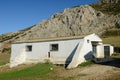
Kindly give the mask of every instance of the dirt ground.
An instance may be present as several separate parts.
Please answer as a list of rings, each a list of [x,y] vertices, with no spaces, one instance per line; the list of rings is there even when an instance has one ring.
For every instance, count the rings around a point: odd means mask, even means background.
[[[83,69],[80,73],[88,74],[84,77],[79,79],[80,80],[120,80],[120,59],[116,59],[114,60],[109,62],[97,64],[87,68]]]
[[[57,75],[59,75],[59,77],[63,78],[67,77],[68,78],[69,76],[70,80],[120,80],[120,59],[115,59],[112,61],[104,63],[94,64],[90,66],[84,67],[79,67],[74,69],[68,70],[67,70],[62,67],[55,67],[55,72],[56,70]]]
[[[96,64],[93,64],[89,66],[83,67],[80,66],[76,68],[67,70],[68,69],[66,69],[62,66],[55,66],[54,64],[53,69],[55,73],[54,74],[50,74],[50,76],[54,77],[54,79],[54,80],[120,80],[120,60],[119,58],[115,58],[115,59],[109,62]],[[12,70],[7,66],[2,66],[4,67],[0,67],[0,72],[4,72]],[[16,67],[19,69],[25,68],[24,67],[24,65],[22,66]],[[26,66],[25,67],[26,67],[30,66],[28,65]],[[55,78],[56,76],[58,78],[56,79]]]

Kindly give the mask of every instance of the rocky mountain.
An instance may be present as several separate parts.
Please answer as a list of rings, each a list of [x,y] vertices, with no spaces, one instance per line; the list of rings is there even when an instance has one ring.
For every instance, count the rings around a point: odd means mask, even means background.
[[[29,30],[25,32],[26,34],[25,36],[21,37],[21,40],[33,39],[38,38],[46,38],[53,37],[70,36],[74,36],[86,34],[95,33],[100,34],[104,32],[105,30],[113,27],[117,24],[120,24],[116,22],[120,19],[116,20],[116,16],[112,16],[106,15],[99,11],[96,11],[95,9],[88,5],[83,5],[85,6],[80,6],[67,9],[66,9],[61,13],[57,13],[52,16],[51,17],[49,20],[43,21],[38,24]]]
[[[102,13],[101,10],[95,9],[96,4],[89,5],[78,6],[70,8],[65,9],[63,12],[57,13],[51,16],[52,17],[48,20],[43,21],[29,28],[15,32],[7,34],[4,34],[0,36],[0,51],[3,52],[4,52],[4,49],[7,50],[10,48],[10,44],[15,41],[20,40],[20,41],[23,40],[23,41],[26,40],[40,38],[60,37],[67,36],[74,36],[86,34],[95,33],[99,35],[100,35],[110,28],[114,28],[115,27],[120,28],[120,13],[119,13],[115,15]],[[101,5],[100,3],[99,5]]]

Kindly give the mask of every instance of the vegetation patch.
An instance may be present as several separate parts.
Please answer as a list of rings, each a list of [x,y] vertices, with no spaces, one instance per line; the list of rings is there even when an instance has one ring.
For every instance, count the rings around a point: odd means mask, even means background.
[[[93,65],[91,64],[94,64],[94,62],[90,61],[86,61],[88,62],[84,62],[78,65],[82,67]]]
[[[34,66],[30,67],[20,70],[18,70],[16,69],[8,72],[0,73],[0,79],[3,80],[13,80],[18,79],[24,77],[28,77],[29,75],[30,78],[36,76],[40,75],[38,76],[43,78],[46,77],[48,73],[49,73],[52,71],[50,70],[51,64],[37,64]],[[44,75],[44,76],[43,77],[43,75]],[[45,76],[45,75],[46,75],[46,76]]]
[[[76,75],[82,77],[83,76],[87,76],[87,74],[80,74]]]
[[[111,37],[102,38],[104,44],[113,44],[111,45],[116,46],[120,47],[120,36],[109,36]]]
[[[91,75],[94,75],[97,79],[101,79],[102,78],[98,78],[98,75],[101,75],[101,71],[99,71],[104,68],[99,66],[101,65],[92,66],[88,66],[95,63],[87,62],[85,62],[86,67],[80,67],[73,69],[67,70],[60,66],[56,66],[48,62],[46,63],[33,64],[25,65],[21,65],[17,67],[13,68],[10,69],[8,66],[2,67],[0,67],[0,80],[90,80],[88,79],[93,80],[97,80],[93,77],[94,78],[90,79]],[[120,75],[118,75],[120,71],[119,72],[119,68],[114,68],[114,70],[109,71],[114,73],[115,74],[111,74],[109,79],[107,80],[118,80],[120,79]],[[8,62],[9,60],[10,54],[0,54],[0,63],[4,63],[4,61]],[[105,77],[107,76],[103,76],[107,74],[108,75],[106,71],[103,75],[102,73],[103,77],[102,75],[103,78],[102,79],[107,78]],[[113,79],[113,75],[114,77],[116,79]],[[108,68],[108,67],[106,69],[110,70]],[[87,69],[87,73],[86,71],[85,69]],[[95,67],[96,67],[98,68],[94,68]],[[98,71],[97,73],[95,72]],[[96,70],[94,69],[98,69]],[[100,70],[98,70],[99,68]]]
[[[2,53],[11,53],[11,48],[3,48]]]
[[[120,53],[115,53],[111,55],[111,58],[116,58],[120,59]]]
[[[103,33],[102,36],[101,36],[104,44],[112,44],[113,46],[120,47],[120,29],[116,28],[112,28],[114,29],[110,29]]]
[[[3,42],[11,39],[17,36],[19,33],[15,33],[17,34],[13,34],[8,36],[9,35],[4,35],[0,36],[0,42]]]
[[[4,65],[8,63],[10,58],[10,54],[0,54],[0,66]]]
[[[76,78],[72,77],[69,77],[64,80],[74,80]]]
[[[116,56],[120,55],[120,54],[115,53],[113,54],[112,55],[112,56]]]
[[[92,4],[91,6],[95,9],[102,12],[106,14],[113,15],[111,14],[115,15],[119,13],[120,13],[120,1],[116,2],[118,3],[100,3],[100,2]]]
[[[115,29],[110,29],[105,32],[102,36],[102,37],[113,36],[120,36],[120,29],[114,28]]]
[[[0,64],[0,66],[4,65],[8,63],[8,61],[1,61]]]

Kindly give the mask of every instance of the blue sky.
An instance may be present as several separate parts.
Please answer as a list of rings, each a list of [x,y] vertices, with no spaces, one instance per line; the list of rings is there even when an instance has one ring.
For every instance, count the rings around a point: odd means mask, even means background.
[[[99,1],[97,0],[0,0],[0,34],[9,33],[7,32],[12,32],[26,28],[36,24],[43,20],[46,20],[50,18],[50,16],[56,13],[61,12],[66,8],[69,8],[74,6],[81,5],[89,4]]]

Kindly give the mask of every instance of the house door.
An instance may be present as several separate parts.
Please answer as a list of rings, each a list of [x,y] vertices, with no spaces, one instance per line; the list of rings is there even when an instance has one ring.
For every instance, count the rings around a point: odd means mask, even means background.
[[[110,47],[108,46],[104,46],[104,57],[106,58],[110,56]]]
[[[92,47],[93,55],[96,56],[97,52],[97,48],[96,50],[97,45],[92,45]]]

